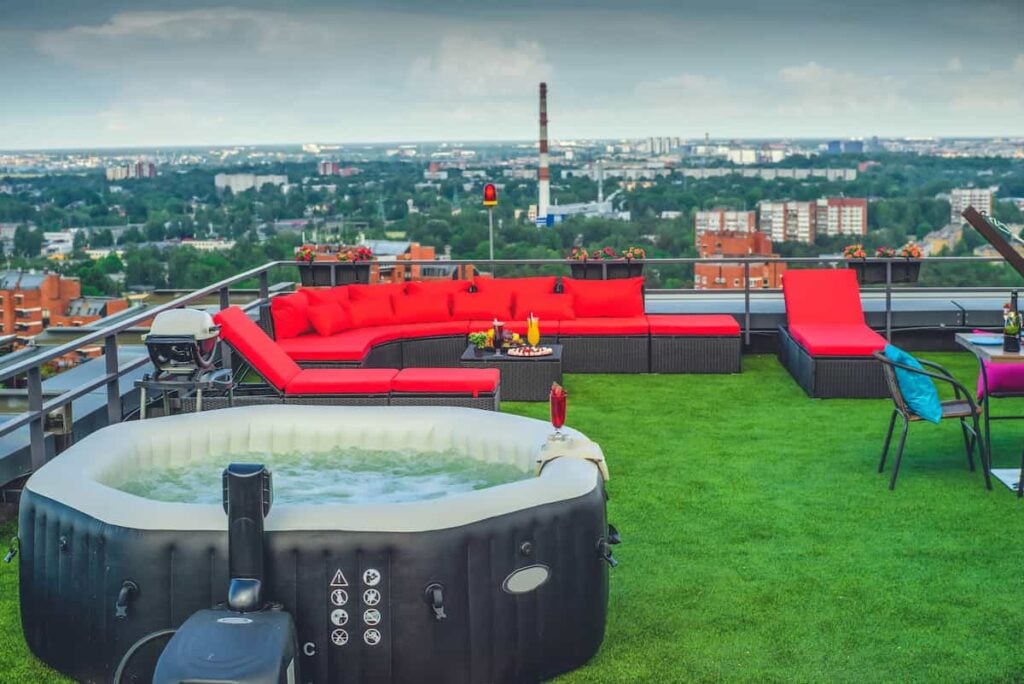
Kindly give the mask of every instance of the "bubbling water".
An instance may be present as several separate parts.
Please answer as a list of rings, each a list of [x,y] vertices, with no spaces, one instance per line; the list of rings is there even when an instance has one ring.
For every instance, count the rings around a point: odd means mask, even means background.
[[[338,449],[321,452],[255,453],[225,455],[182,466],[151,467],[138,471],[115,488],[142,497],[166,502],[220,504],[222,499],[221,474],[229,463],[262,463],[272,472],[275,504],[331,504],[399,503],[431,499],[495,486],[528,478],[531,474],[512,464],[485,462],[457,452],[405,452],[351,448]]]

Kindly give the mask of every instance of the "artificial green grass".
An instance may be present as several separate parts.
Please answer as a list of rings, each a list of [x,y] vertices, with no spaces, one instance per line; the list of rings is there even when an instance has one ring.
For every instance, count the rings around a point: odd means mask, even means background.
[[[913,425],[896,491],[887,490],[888,476],[875,473],[891,403],[883,400],[809,400],[772,356],[745,356],[743,374],[730,376],[576,375],[565,378],[569,396],[568,423],[602,445],[611,470],[609,516],[625,540],[614,551],[621,565],[612,570],[609,618],[604,647],[590,664],[560,679],[565,682],[669,682],[703,680],[866,681],[964,681],[1019,680],[1024,664],[1018,645],[1024,622],[1018,599],[1024,588],[1024,554],[1017,540],[1024,538],[1024,507],[1003,484],[985,492],[981,472],[969,473],[957,423]],[[16,565],[0,566],[0,678],[4,682],[63,681],[37,664],[25,648],[18,622]],[[996,422],[994,437],[997,467],[1015,465],[1024,442],[1024,422]],[[973,386],[976,363],[968,354],[927,354]],[[546,404],[507,404],[506,411],[546,419]],[[1003,401],[998,408],[1024,412],[1024,406]]]

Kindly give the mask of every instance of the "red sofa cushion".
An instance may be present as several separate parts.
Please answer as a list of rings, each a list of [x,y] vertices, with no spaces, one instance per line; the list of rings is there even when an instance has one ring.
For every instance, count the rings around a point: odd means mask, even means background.
[[[513,296],[553,294],[555,290],[557,276],[541,276],[510,278],[494,278],[483,276],[475,276],[473,282],[475,289],[481,293],[505,292]]]
[[[499,385],[500,379],[500,371],[496,369],[430,368],[412,368],[400,370],[391,383],[391,391],[405,393],[471,394],[475,396],[481,393],[494,393]]]
[[[300,372],[300,368],[283,350],[277,343],[273,340],[237,306],[232,306],[217,313],[214,318],[215,322],[220,325],[222,338],[249,362],[251,366],[271,384],[279,390],[284,390],[287,384]]]
[[[782,279],[787,318],[789,326],[808,324],[834,324],[863,325],[865,321],[855,272],[851,269],[795,269],[784,272]]]
[[[455,293],[468,291],[473,282],[469,280],[456,280],[444,279],[442,280],[410,281],[406,283],[405,293],[409,295],[419,295],[423,294],[437,296],[442,295],[448,298]]]
[[[645,316],[635,317],[601,318],[578,318],[574,320],[564,320],[559,322],[558,332],[559,336],[624,336],[647,335],[649,331],[649,325]]]
[[[352,318],[348,307],[340,305],[336,300],[321,304],[313,304],[309,306],[308,313],[309,320],[317,333],[322,336],[331,336],[352,328]]]
[[[442,322],[451,319],[451,313],[449,296],[442,292],[433,294],[425,293],[416,294],[392,295],[392,304],[395,322],[399,324],[410,323],[419,323]]]
[[[505,321],[512,317],[512,303],[511,294],[507,292],[475,293],[464,292],[454,294],[452,298],[452,318],[459,320],[470,320],[481,319],[490,320],[494,318]]]
[[[369,299],[390,299],[391,295],[396,294],[403,294],[407,285],[403,282],[400,283],[385,283],[372,285],[362,284],[352,284],[344,287],[347,292],[348,299],[353,302],[361,301]]]
[[[574,296],[574,308],[577,318],[626,318],[644,315],[643,284],[643,277],[607,280],[581,280],[569,278],[563,278],[563,289],[565,293]]]
[[[887,343],[883,337],[865,325],[805,325],[789,326],[790,335],[813,356],[870,356],[873,352],[883,350]]]
[[[398,371],[394,369],[370,369],[355,368],[351,369],[306,369],[299,372],[286,387],[285,395],[368,394],[388,394],[392,380]]]
[[[297,293],[274,297],[270,304],[271,316],[275,338],[280,339],[285,339],[304,334],[312,330],[312,325],[308,316],[309,300],[301,291]]]
[[[576,318],[573,304],[574,296],[567,294],[529,294],[525,295],[517,295],[515,306],[515,318],[525,320],[531,313],[542,321],[546,320],[551,321],[570,320]]]
[[[739,323],[731,315],[647,315],[651,335],[678,336],[739,336],[741,331]]]
[[[336,302],[340,303],[344,305],[350,302],[346,286],[338,286],[336,287],[314,288],[302,288],[298,291],[305,295],[311,304],[320,304]]]
[[[392,307],[390,297],[385,298],[372,298],[353,301],[349,305],[349,311],[352,321],[353,328],[361,328],[391,325],[395,323],[395,317]]]

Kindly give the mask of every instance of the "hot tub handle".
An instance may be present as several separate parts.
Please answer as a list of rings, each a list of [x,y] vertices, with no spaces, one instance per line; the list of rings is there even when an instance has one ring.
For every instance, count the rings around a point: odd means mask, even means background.
[[[430,604],[434,614],[435,620],[440,621],[446,619],[447,616],[444,607],[443,585],[435,582],[428,585],[424,591],[425,600]]]
[[[18,552],[18,537],[13,537],[10,541],[9,547],[3,559],[4,563],[8,564],[12,562]]]
[[[621,537],[619,532],[613,524],[609,523],[608,526],[608,543],[612,545],[617,545],[621,543]]]
[[[618,562],[614,557],[611,548],[612,541],[603,537],[598,540],[597,547],[598,557],[605,561],[613,568],[617,567]]]
[[[115,617],[122,620],[128,618],[128,603],[131,596],[139,592],[139,587],[133,580],[125,580],[120,589],[115,605]]]

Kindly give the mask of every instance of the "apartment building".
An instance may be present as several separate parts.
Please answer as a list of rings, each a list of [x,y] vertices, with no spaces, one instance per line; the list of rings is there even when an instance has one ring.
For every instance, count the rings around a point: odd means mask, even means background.
[[[780,242],[790,240],[809,244],[814,242],[816,234],[816,214],[817,202],[793,201],[761,201],[759,205],[760,220],[759,224],[760,230],[773,242]]]
[[[695,243],[704,234],[709,232],[714,233],[727,232],[741,234],[749,234],[757,231],[756,211],[736,211],[718,208],[707,211],[700,211],[696,212],[694,221],[695,225]]]
[[[815,212],[815,234],[832,236],[845,235],[861,237],[867,234],[867,220],[868,204],[866,198],[821,198],[817,200]]]
[[[694,289],[743,289],[745,276],[751,289],[779,288],[786,265],[780,262],[751,262],[746,272],[743,263],[699,263],[694,266]],[[697,243],[698,253],[701,258],[736,258],[756,256],[778,257],[772,251],[772,243],[763,232],[754,231],[750,233],[740,233],[730,232],[716,233],[708,232],[701,235]]]

